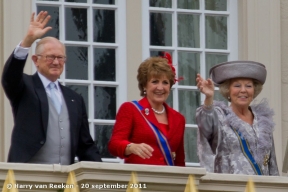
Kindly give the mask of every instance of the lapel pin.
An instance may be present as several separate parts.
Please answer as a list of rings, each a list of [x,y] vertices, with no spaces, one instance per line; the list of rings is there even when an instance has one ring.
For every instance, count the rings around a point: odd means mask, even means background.
[[[145,114],[148,115],[149,115],[149,109],[147,108],[145,108]]]
[[[71,101],[74,102],[73,98]]]

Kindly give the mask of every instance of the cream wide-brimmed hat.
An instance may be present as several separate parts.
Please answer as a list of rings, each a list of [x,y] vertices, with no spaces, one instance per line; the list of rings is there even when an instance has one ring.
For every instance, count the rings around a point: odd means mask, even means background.
[[[228,61],[230,62],[226,62],[218,64],[211,68],[209,72],[210,77],[216,86],[218,86],[226,80],[236,78],[249,78],[258,80],[262,85],[265,83],[267,73],[266,69],[264,65],[258,62],[250,61]]]

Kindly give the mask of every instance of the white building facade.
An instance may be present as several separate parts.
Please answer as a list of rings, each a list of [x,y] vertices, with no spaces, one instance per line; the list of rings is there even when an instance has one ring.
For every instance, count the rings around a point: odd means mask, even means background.
[[[82,95],[86,104],[91,135],[97,144],[103,157],[103,161],[110,162],[122,163],[122,160],[110,155],[107,149],[107,143],[111,135],[117,111],[122,103],[140,98],[136,77],[139,64],[147,57],[157,55],[159,51],[166,51],[171,53],[178,77],[185,79],[178,82],[171,88],[173,93],[168,99],[168,104],[184,115],[186,119],[185,142],[186,166],[199,166],[196,147],[197,135],[197,126],[195,120],[195,109],[202,104],[204,98],[197,89],[195,79],[197,73],[207,77],[210,67],[218,63],[230,60],[253,60],[265,64],[268,74],[264,89],[257,99],[267,98],[275,113],[274,119],[276,126],[274,136],[278,166],[281,173],[288,135],[288,55],[288,2],[284,0],[49,0],[45,1],[41,0],[0,0],[0,57],[1,73],[5,62],[15,47],[25,35],[29,21],[31,13],[47,10],[52,17],[49,23],[53,28],[47,35],[57,37],[66,45],[67,53],[67,60],[64,71],[60,78],[61,83],[71,88]],[[0,90],[0,161],[5,162],[7,158],[13,124],[13,119],[10,105],[2,89]],[[35,68],[29,58],[25,68],[27,74],[35,74]],[[217,91],[216,99],[223,99]],[[35,44],[30,51],[32,55]]]

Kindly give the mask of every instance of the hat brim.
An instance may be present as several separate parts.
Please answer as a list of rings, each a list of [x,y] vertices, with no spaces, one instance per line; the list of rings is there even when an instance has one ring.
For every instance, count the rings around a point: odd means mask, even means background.
[[[229,79],[238,78],[249,78],[258,80],[262,85],[265,83],[267,72],[264,64],[252,61],[231,61],[229,62],[221,63],[216,65],[210,69],[209,73],[210,77],[216,86],[218,86],[225,81]]]

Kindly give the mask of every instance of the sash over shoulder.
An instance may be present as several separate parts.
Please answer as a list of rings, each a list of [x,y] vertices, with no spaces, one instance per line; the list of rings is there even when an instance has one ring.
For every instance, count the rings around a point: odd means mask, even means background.
[[[166,138],[159,130],[155,125],[148,120],[147,119],[141,112],[143,109],[143,108],[138,102],[134,100],[134,101],[130,102],[138,109],[139,112],[147,123],[153,132],[157,140],[159,146],[161,150],[163,155],[164,155],[166,162],[168,165],[173,166],[174,164],[174,158],[171,152],[171,150],[169,146],[169,144]]]

